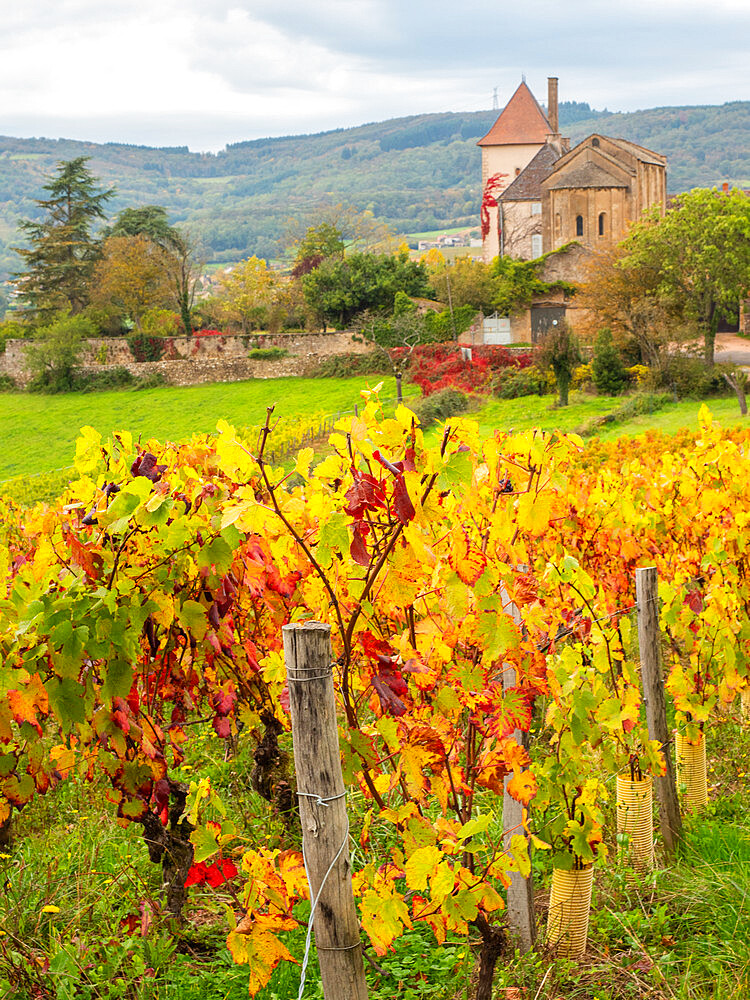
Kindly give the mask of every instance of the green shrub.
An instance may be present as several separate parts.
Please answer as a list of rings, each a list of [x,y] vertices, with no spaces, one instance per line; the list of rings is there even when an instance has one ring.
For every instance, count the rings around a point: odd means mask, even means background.
[[[372,351],[364,354],[350,352],[325,358],[314,364],[306,373],[307,377],[316,378],[338,378],[365,375],[392,374],[392,367],[387,357],[381,351]]]
[[[15,378],[3,372],[0,376],[0,392],[6,392],[13,391],[17,388]]]
[[[659,369],[655,368],[650,371],[646,384],[649,389],[662,390],[670,390],[677,399],[691,398],[702,399],[710,396],[727,395],[732,393],[724,381],[720,368],[707,369],[701,358],[680,354],[667,356]]]
[[[73,380],[72,391],[83,392],[89,392],[113,390],[131,387],[138,379],[128,369],[122,366],[118,366],[100,371],[81,373],[76,375]]]
[[[469,329],[477,315],[477,311],[472,305],[464,305],[454,308],[452,316],[449,308],[439,313],[435,312],[426,312],[425,317],[425,324],[429,341],[442,342],[456,338]]]
[[[131,388],[135,391],[147,389],[158,388],[169,384],[164,375],[160,372],[153,372],[148,375],[136,379]]]
[[[576,428],[575,432],[582,437],[589,437],[595,435],[602,426],[626,422],[638,416],[654,413],[673,403],[674,399],[671,393],[638,393],[630,397],[614,410],[606,414],[599,416]]]
[[[426,429],[436,422],[445,420],[452,416],[464,412],[469,408],[470,402],[469,397],[455,389],[447,388],[416,400],[410,400],[408,404],[417,416],[423,429]]]
[[[91,320],[84,316],[73,316],[62,315],[48,326],[37,329],[33,341],[26,346],[26,363],[32,377],[28,387],[30,392],[53,393],[73,391],[78,372],[79,362],[83,339],[94,335],[95,329]]]
[[[0,323],[0,353],[4,353],[6,348],[6,341],[13,339],[27,339],[31,334],[31,328],[11,319]]]
[[[248,354],[249,359],[254,360],[279,360],[288,356],[290,352],[285,348],[276,346],[267,348],[255,348],[250,350]]]
[[[159,308],[152,308],[145,312],[141,320],[141,327],[144,335],[151,337],[170,337],[178,335],[181,329],[181,320],[179,314],[172,310]]]
[[[600,393],[606,395],[616,395],[622,392],[627,380],[625,369],[620,353],[616,346],[610,329],[604,328],[598,334],[594,350],[594,355],[591,364],[591,375],[595,386]]]
[[[503,399],[513,399],[534,394],[543,395],[550,391],[547,373],[532,365],[523,369],[509,368],[501,374],[499,379],[494,388],[494,396]]]

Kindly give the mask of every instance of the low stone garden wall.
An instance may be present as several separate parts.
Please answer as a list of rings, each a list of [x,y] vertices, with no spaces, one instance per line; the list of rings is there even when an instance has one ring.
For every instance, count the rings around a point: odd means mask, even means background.
[[[135,357],[126,338],[100,338],[87,340],[81,355],[81,365],[84,372],[101,371],[123,366],[137,377],[145,377],[158,372],[169,385],[187,385],[211,382],[227,382],[255,378],[271,378],[304,374],[320,359],[349,352],[366,353],[369,345],[353,341],[351,332],[344,332],[314,333],[301,332],[244,336],[232,335],[195,336],[190,338],[154,338],[156,349],[163,351],[157,360],[143,360]],[[25,340],[8,340],[4,354],[0,356],[0,372],[10,375],[21,387],[30,380],[25,368]],[[274,360],[254,360],[247,357],[251,349],[279,347],[290,352],[286,358]]]

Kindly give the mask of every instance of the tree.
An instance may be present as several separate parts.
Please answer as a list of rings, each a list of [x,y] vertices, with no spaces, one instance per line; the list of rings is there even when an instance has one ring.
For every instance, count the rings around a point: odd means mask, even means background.
[[[20,223],[20,230],[28,239],[30,246],[15,248],[25,265],[24,271],[14,274],[14,282],[20,296],[34,315],[40,318],[49,318],[61,310],[79,314],[89,301],[89,286],[94,265],[99,254],[100,242],[92,233],[92,228],[97,221],[104,218],[104,206],[114,193],[114,189],[102,190],[86,165],[88,157],[79,157],[69,161],[59,161],[57,171],[43,187],[50,197],[35,202],[44,215],[42,221],[26,220]]]
[[[197,285],[202,264],[196,243],[189,234],[169,225],[166,208],[158,205],[148,205],[136,208],[127,208],[119,214],[108,235],[113,236],[145,236],[162,249],[165,256],[165,265],[171,290],[172,305],[179,312],[186,335],[190,336],[192,332],[192,322],[191,311],[194,304]]]
[[[302,278],[304,293],[309,306],[324,322],[330,322],[342,328],[349,324],[358,313],[367,310],[392,310],[397,291],[402,291],[411,296],[424,296],[430,292],[424,265],[411,261],[407,254],[389,255],[354,253],[342,258],[329,258]]]
[[[567,406],[570,383],[573,371],[580,362],[581,358],[579,344],[569,324],[565,320],[549,330],[541,340],[539,348],[540,367],[551,368],[554,374],[558,391],[558,405],[562,407]]]
[[[334,246],[337,238],[343,245],[340,251],[364,253],[393,253],[397,248],[397,239],[391,227],[386,223],[376,218],[370,209],[360,210],[350,204],[339,203],[334,205],[328,204],[320,204],[311,208],[309,218],[314,221],[308,224],[307,234],[313,233],[318,246],[328,251],[323,257],[340,253]],[[287,240],[295,249],[306,240],[307,235],[301,237],[292,231]],[[324,238],[327,233],[333,237],[330,242]]]
[[[180,314],[186,337],[192,335],[192,323],[191,314],[200,278],[203,262],[201,258],[199,245],[191,234],[175,230],[177,236],[172,251],[169,255],[169,270],[173,301]]]
[[[592,375],[594,383],[599,391],[608,394],[617,394],[621,392],[626,382],[626,375],[621,356],[614,342],[611,330],[604,328],[599,333],[596,341],[592,363]]]
[[[632,268],[644,268],[649,273],[660,296],[675,306],[688,319],[696,323],[703,339],[705,365],[713,366],[715,337],[721,318],[731,321],[736,319],[740,302],[750,290],[750,198],[739,189],[724,192],[713,189],[695,189],[676,198],[673,207],[662,217],[656,207],[644,221],[634,226],[622,244],[623,256],[620,266],[627,272]]]
[[[315,226],[310,226],[302,239],[297,242],[294,263],[292,270],[292,276],[298,278],[308,273],[318,266],[323,260],[333,257],[342,257],[344,252],[344,244],[341,231],[330,222],[323,222]]]
[[[110,236],[104,241],[102,255],[94,269],[91,298],[93,305],[105,308],[112,305],[133,322],[138,331],[142,331],[141,318],[147,310],[166,306],[172,298],[172,288],[170,280],[170,257],[164,249],[145,235],[135,235]]]
[[[639,361],[655,368],[661,367],[663,351],[667,345],[674,342],[679,332],[679,319],[666,301],[659,295],[654,273],[647,268],[630,263],[627,268],[620,266],[625,253],[621,244],[606,249],[596,255],[590,263],[577,302],[586,318],[582,324],[585,335],[593,337],[601,327],[609,328],[624,351],[634,354]]]
[[[392,369],[396,381],[397,401],[402,402],[402,379],[412,353],[417,345],[429,339],[425,317],[419,313],[413,303],[407,301],[408,305],[402,301],[392,317],[386,317],[368,310],[358,316],[356,322],[357,339],[368,343],[382,354]],[[404,293],[397,293],[397,300]]]
[[[449,264],[441,257],[441,261],[435,266],[429,268],[429,280],[438,300],[455,308],[468,305],[485,312],[491,312],[493,308],[493,301],[496,295],[496,280],[489,265],[469,257],[458,257],[453,264]]]
[[[262,327],[267,321],[269,311],[274,299],[274,294],[278,281],[277,275],[269,269],[265,261],[253,256],[232,268],[222,281],[220,292],[225,313],[229,321],[239,326],[244,334]]]
[[[172,248],[179,239],[179,232],[168,224],[167,209],[159,205],[146,205],[148,206],[126,208],[119,213],[113,224],[105,233],[105,237],[118,236],[124,236],[133,237],[143,235],[164,248]]]

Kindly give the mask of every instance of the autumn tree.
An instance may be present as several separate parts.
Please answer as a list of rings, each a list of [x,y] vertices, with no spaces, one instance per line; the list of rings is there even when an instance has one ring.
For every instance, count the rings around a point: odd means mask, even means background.
[[[343,256],[344,250],[344,244],[341,231],[331,222],[323,222],[317,225],[310,226],[303,237],[296,244],[292,276],[298,278],[310,272],[326,259]]]
[[[278,277],[263,260],[253,256],[237,264],[223,277],[220,292],[224,313],[229,321],[240,328],[243,334],[262,327],[267,321],[278,283]]]
[[[114,193],[114,189],[102,189],[87,167],[87,157],[78,157],[69,161],[59,161],[56,172],[43,187],[49,197],[35,200],[42,216],[41,221],[25,220],[20,223],[21,234],[28,240],[28,246],[15,248],[24,265],[24,270],[14,274],[14,283],[22,300],[33,315],[42,320],[60,312],[80,313],[88,303],[91,276],[100,250],[100,243],[93,231],[97,222],[104,218],[104,207]]]
[[[170,301],[172,289],[169,277],[169,257],[164,249],[145,235],[124,236],[111,236],[105,240],[101,258],[96,265],[93,276],[91,298],[92,304],[102,307],[113,306],[134,323],[137,330],[142,331],[141,321],[144,313],[151,309],[163,307]]]
[[[496,280],[491,271],[490,265],[467,256],[457,258],[453,264],[447,263],[442,257],[435,266],[429,268],[429,280],[438,300],[455,309],[467,304],[478,310],[490,313],[493,309],[493,302],[496,295]]]
[[[623,254],[620,266],[628,273],[633,268],[645,270],[660,296],[680,310],[686,319],[694,321],[703,339],[705,364],[710,367],[714,362],[714,344],[719,321],[736,321],[740,302],[750,290],[750,198],[741,190],[722,191],[705,189],[695,189],[678,197],[663,217],[656,206],[646,219],[634,226],[622,244]]]
[[[202,264],[197,243],[189,234],[178,228],[169,225],[166,208],[158,205],[149,205],[133,208],[126,208],[121,212],[108,232],[110,236],[146,237],[163,250],[165,269],[170,289],[170,303],[180,315],[186,336],[190,336],[192,329],[192,312]]]
[[[582,329],[588,338],[595,338],[599,329],[608,328],[624,350],[632,354],[637,353],[637,359],[654,368],[661,367],[664,348],[682,335],[679,318],[669,304],[659,293],[655,274],[651,269],[631,263],[626,267],[622,266],[624,252],[622,244],[604,249],[591,260],[577,302],[583,313]]]

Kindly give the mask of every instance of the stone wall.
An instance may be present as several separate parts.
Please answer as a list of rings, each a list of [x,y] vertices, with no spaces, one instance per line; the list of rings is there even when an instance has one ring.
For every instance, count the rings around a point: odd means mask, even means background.
[[[184,338],[163,338],[164,352],[158,361],[136,361],[125,338],[100,338],[87,340],[81,355],[81,366],[85,372],[105,371],[117,367],[124,367],[140,378],[159,372],[168,384],[183,385],[302,375],[318,360],[344,353],[367,353],[368,345],[354,341],[350,331],[325,333],[309,333],[303,332],[241,336],[227,335]],[[4,356],[0,354],[0,372],[10,375],[23,387],[30,378],[25,370],[25,340],[8,340]],[[289,357],[277,360],[251,360],[247,353],[254,348],[282,347],[289,352]]]

